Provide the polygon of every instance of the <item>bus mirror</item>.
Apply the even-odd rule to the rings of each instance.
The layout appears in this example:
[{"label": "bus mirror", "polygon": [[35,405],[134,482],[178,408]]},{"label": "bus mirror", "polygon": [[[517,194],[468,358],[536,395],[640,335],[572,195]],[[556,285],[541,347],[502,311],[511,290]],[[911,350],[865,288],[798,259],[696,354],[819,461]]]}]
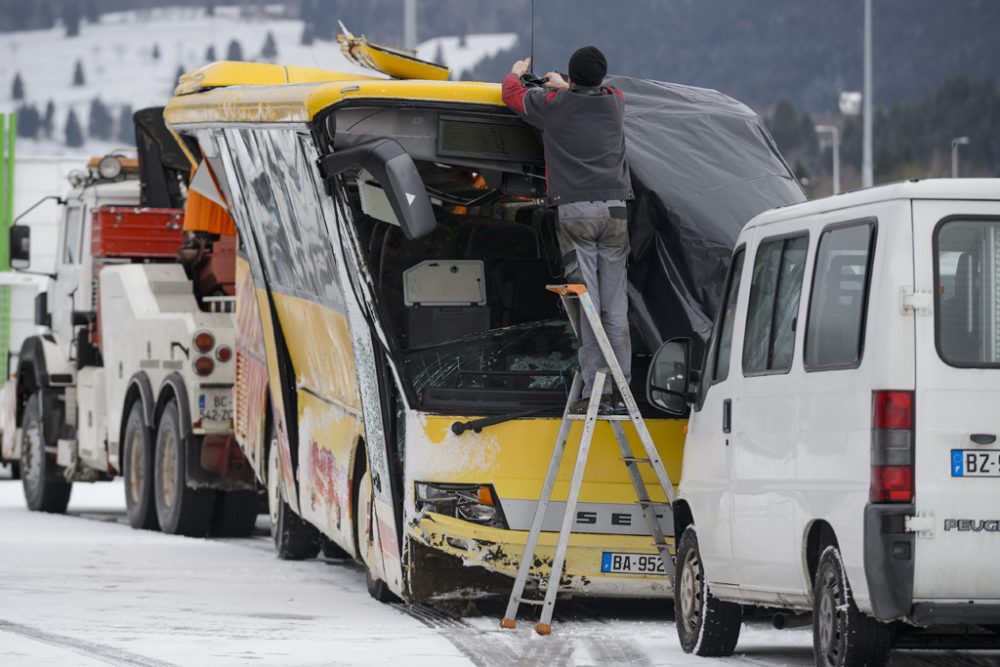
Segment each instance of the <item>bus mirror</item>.
[{"label": "bus mirror", "polygon": [[360,166],[370,173],[381,185],[404,234],[410,240],[422,237],[430,233],[436,228],[437,222],[422,179],[416,166],[409,154],[393,139],[374,139],[349,148],[341,149],[319,159],[320,172],[325,181],[353,167]]},{"label": "bus mirror", "polygon": [[23,270],[30,267],[30,246],[31,228],[27,225],[13,225],[9,231],[10,265],[13,269]]},{"label": "bus mirror", "polygon": [[687,411],[689,375],[690,340],[685,338],[667,340],[658,350],[651,361],[647,381],[647,399],[650,404],[670,414],[681,416]]}]

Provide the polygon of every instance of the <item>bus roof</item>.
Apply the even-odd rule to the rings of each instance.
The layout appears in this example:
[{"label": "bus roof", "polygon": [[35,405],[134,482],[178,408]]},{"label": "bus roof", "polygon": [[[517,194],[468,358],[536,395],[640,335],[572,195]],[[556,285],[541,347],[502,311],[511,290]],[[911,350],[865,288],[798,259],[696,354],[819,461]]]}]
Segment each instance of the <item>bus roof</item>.
[{"label": "bus roof", "polygon": [[347,99],[407,100],[503,106],[500,84],[456,81],[399,80],[311,68],[236,62],[218,62],[196,69],[182,76],[173,97],[165,108],[164,117],[169,126],[218,122],[263,123],[309,122],[322,110]]}]

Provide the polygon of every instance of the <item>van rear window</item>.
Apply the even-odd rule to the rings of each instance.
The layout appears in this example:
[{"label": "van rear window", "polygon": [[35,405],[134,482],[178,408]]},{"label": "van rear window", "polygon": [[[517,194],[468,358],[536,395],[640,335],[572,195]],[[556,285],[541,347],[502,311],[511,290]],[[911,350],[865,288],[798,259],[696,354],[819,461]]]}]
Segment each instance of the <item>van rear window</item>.
[{"label": "van rear window", "polygon": [[938,352],[943,361],[953,366],[966,367],[1000,367],[1000,219],[950,219],[939,224],[935,236],[935,321]]}]

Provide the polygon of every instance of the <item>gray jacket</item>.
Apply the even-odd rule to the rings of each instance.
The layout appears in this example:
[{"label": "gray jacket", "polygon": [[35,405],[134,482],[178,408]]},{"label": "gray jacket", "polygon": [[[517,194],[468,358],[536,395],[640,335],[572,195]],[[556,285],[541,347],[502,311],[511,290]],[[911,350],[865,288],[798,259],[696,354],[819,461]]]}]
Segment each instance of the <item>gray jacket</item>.
[{"label": "gray jacket", "polygon": [[525,87],[517,76],[510,74],[503,81],[503,101],[527,122],[542,131],[546,165],[548,203],[555,205],[583,201],[630,200],[633,194],[628,166],[625,160],[624,115],[624,96],[619,90],[610,87],[590,88],[576,88],[560,91]]}]

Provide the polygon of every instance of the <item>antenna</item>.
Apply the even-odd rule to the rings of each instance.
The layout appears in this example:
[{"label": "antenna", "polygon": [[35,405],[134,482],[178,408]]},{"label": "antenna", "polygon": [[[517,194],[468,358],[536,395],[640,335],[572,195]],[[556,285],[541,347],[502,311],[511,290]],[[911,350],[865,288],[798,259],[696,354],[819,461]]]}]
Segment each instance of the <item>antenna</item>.
[{"label": "antenna", "polygon": [[533,44],[534,14],[535,0],[531,0],[531,14],[530,37],[529,67],[529,71],[534,72]]}]

